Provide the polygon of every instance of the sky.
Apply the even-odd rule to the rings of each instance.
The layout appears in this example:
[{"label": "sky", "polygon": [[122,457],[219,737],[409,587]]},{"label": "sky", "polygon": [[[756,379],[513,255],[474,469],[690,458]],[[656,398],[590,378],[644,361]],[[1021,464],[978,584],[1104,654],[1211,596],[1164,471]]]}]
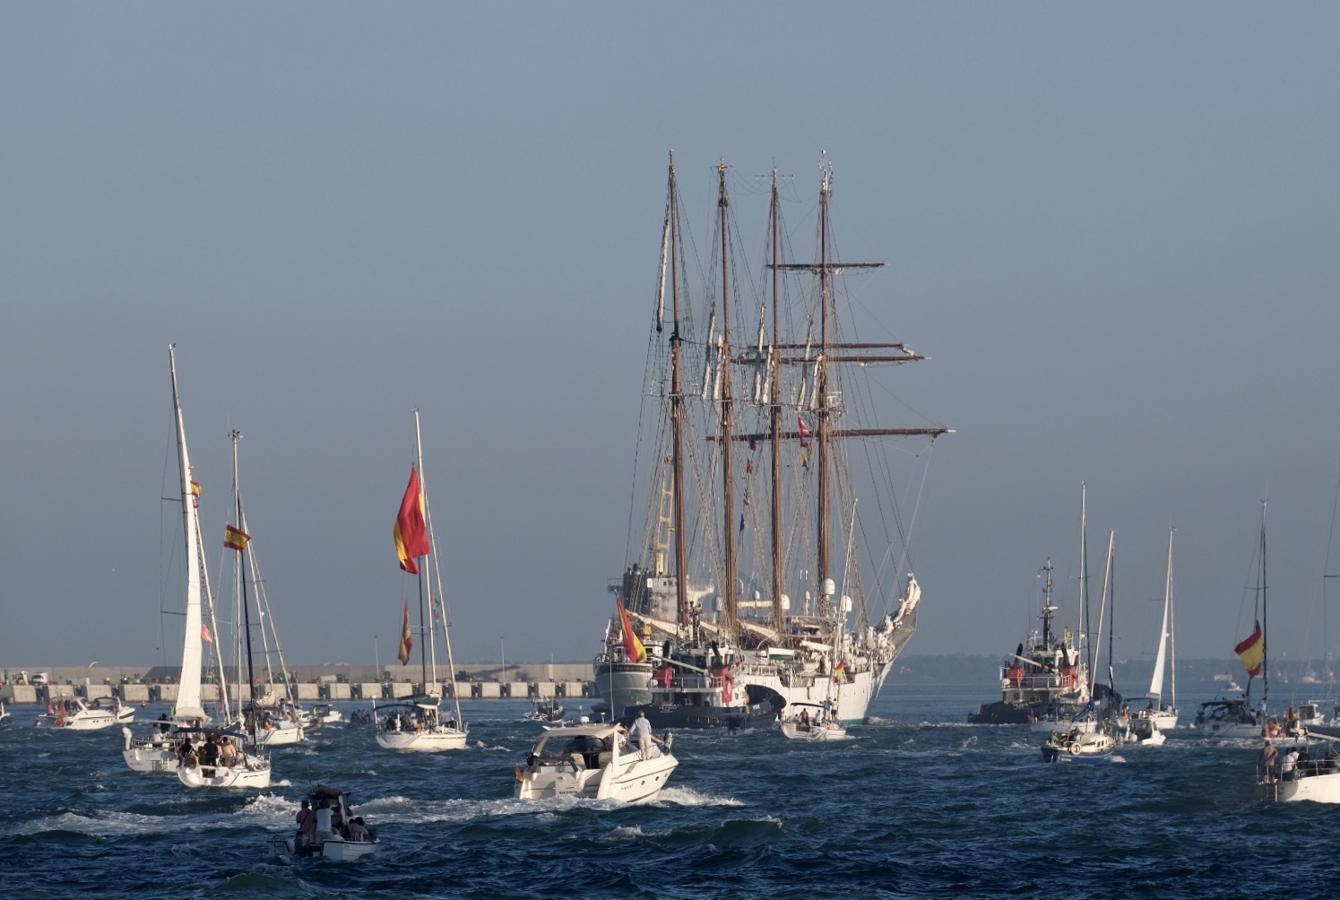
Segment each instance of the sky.
[{"label": "sky", "polygon": [[1054,557],[1059,598],[1076,596],[1080,481],[1089,483],[1091,566],[1100,574],[1107,529],[1118,532],[1119,656],[1150,656],[1157,628],[1168,526],[1177,526],[1178,652],[1225,658],[1250,627],[1259,498],[1270,496],[1270,653],[1295,658],[1336,650],[1340,610],[1324,610],[1321,590],[1340,459],[1340,302],[1340,117],[1340,8],[1332,4],[833,3],[634,4],[4,3],[0,15],[0,664],[176,663],[181,595],[175,460],[166,346],[175,341],[188,436],[204,490],[206,541],[221,544],[230,475],[228,431],[243,430],[242,477],[249,520],[290,661],[365,662],[392,655],[405,588],[390,533],[414,450],[412,408],[422,409],[426,463],[459,660],[582,660],[595,654],[624,557],[640,388],[659,249],[667,151],[678,156],[684,218],[699,244],[710,238],[717,160],[727,160],[742,231],[763,240],[767,171],[785,173],[792,244],[810,247],[821,150],[835,167],[834,214],[845,254],[888,262],[864,289],[895,333],[931,360],[899,371],[899,400],[957,431],[936,443],[913,547],[924,602],[911,653],[1004,653],[1022,638],[1038,608],[1037,568]]}]

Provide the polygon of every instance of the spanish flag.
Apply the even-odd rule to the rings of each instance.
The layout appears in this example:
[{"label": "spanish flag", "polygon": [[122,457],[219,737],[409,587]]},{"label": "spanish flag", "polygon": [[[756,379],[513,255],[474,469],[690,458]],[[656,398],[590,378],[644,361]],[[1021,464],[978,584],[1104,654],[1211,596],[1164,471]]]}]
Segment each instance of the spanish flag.
[{"label": "spanish flag", "polygon": [[238,551],[244,550],[248,543],[251,537],[249,534],[229,524],[225,530],[225,547],[231,549]]},{"label": "spanish flag", "polygon": [[404,603],[401,641],[400,643],[398,657],[402,665],[408,665],[411,657],[413,642],[410,626],[408,600],[406,599]]},{"label": "spanish flag", "polygon": [[200,506],[200,500],[203,490],[200,482],[192,480],[190,483],[190,492],[193,499],[193,505],[197,510]]},{"label": "spanish flag", "polygon": [[644,645],[638,637],[632,623],[631,618],[620,597],[616,596],[616,602],[620,618],[623,642],[626,654],[635,662],[642,662],[648,657]]},{"label": "spanish flag", "polygon": [[397,516],[393,532],[401,569],[412,574],[418,574],[419,569],[414,560],[431,552],[425,519],[425,505],[417,470],[412,467],[410,479]]},{"label": "spanish flag", "polygon": [[844,683],[846,680],[846,666],[845,661],[839,660],[833,668],[833,678],[836,683]]},{"label": "spanish flag", "polygon": [[1253,633],[1234,647],[1235,651],[1240,657],[1250,677],[1254,678],[1261,674],[1265,650],[1260,622],[1256,622]]}]

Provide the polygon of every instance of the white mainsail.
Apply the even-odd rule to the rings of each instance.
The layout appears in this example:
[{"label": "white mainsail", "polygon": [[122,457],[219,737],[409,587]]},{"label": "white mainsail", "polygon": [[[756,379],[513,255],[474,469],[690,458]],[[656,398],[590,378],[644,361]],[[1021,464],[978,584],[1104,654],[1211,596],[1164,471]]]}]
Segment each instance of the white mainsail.
[{"label": "white mainsail", "polygon": [[181,669],[176,703],[172,715],[174,721],[181,723],[208,718],[202,706],[201,695],[202,641],[201,573],[198,537],[199,522],[186,439],[175,365],[175,344],[169,347],[172,386],[180,471],[181,500],[185,538],[186,596],[185,625]]},{"label": "white mainsail", "polygon": [[1157,653],[1149,689],[1149,696],[1155,699],[1156,705],[1161,702],[1163,685],[1165,674],[1165,664],[1170,634],[1170,620],[1173,531],[1169,530],[1168,561],[1165,583],[1165,592],[1162,622]]}]

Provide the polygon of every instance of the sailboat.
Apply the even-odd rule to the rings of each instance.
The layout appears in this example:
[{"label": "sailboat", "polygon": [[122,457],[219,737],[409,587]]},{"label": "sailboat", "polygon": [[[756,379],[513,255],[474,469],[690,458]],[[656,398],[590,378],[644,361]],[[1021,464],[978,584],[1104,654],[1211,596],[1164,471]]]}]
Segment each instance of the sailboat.
[{"label": "sailboat", "polygon": [[[1176,693],[1176,663],[1173,606],[1173,544],[1175,529],[1169,529],[1164,603],[1157,652],[1148,695],[1150,701],[1147,708],[1137,712],[1137,719],[1150,721],[1159,732],[1177,728],[1178,716]],[[1163,704],[1163,688],[1166,668],[1171,684],[1170,704]]]},{"label": "sailboat", "polygon": [[[1201,703],[1194,721],[1194,728],[1202,734],[1230,737],[1257,737],[1262,735],[1268,697],[1269,680],[1267,642],[1268,617],[1266,567],[1266,530],[1268,499],[1261,501],[1253,632],[1234,647],[1248,673],[1248,686],[1242,697],[1220,697]],[[1253,708],[1251,701],[1252,683],[1259,675],[1262,679],[1262,696],[1259,708]]]},{"label": "sailboat", "polygon": [[[468,729],[462,717],[448,625],[449,621],[424,471],[420,415],[415,409],[416,459],[396,521],[394,532],[401,570],[416,576],[419,596],[420,652],[423,679],[422,693],[404,703],[382,704],[374,707],[377,744],[386,749],[429,752],[462,749],[467,745]],[[440,617],[450,679],[454,717],[444,720],[441,709],[442,701],[437,672],[437,652],[433,622],[434,617]],[[402,665],[410,662],[412,646],[407,598],[403,618],[400,658]],[[422,567],[416,560],[427,558]]]},{"label": "sailboat", "polygon": [[130,770],[144,773],[177,771],[181,744],[189,738],[179,729],[201,729],[212,720],[202,704],[202,670],[204,666],[204,643],[211,644],[219,676],[220,704],[224,721],[230,720],[227,686],[222,676],[223,664],[220,648],[214,638],[218,629],[204,554],[199,510],[202,492],[200,484],[194,478],[188,450],[176,368],[174,344],[169,347],[170,373],[180,481],[180,497],[183,525],[185,580],[185,608],[182,658],[177,693],[171,714],[154,723],[149,737],[136,739],[128,728],[123,729],[123,757]]},{"label": "sailboat", "polygon": [[[238,698],[241,728],[253,736],[256,747],[273,748],[301,743],[305,737],[299,709],[289,701],[287,694],[292,684],[284,661],[277,628],[256,558],[255,545],[242,509],[238,460],[238,448],[243,435],[236,429],[231,434],[234,474],[235,504],[238,526],[227,526],[225,546],[235,551],[233,573],[235,621],[249,620],[250,609],[246,588],[250,585],[259,627],[268,686],[275,683],[271,652],[277,655],[285,692],[279,696],[255,696],[255,683],[246,691],[247,701],[243,704],[241,679],[243,666],[236,665],[238,683],[234,694]],[[237,633],[236,651],[239,664],[245,649],[247,656],[247,671],[251,670],[251,629],[244,636],[240,628]]]},{"label": "sailboat", "polygon": [[[237,694],[239,710],[244,712],[241,730],[235,726],[215,731],[206,729],[197,735],[198,743],[192,749],[182,748],[182,763],[177,770],[179,782],[191,788],[268,788],[271,782],[271,760],[260,751],[257,728],[259,724],[253,708],[247,716],[242,705],[242,691]],[[241,557],[251,541],[243,526],[246,521],[241,498],[237,448],[242,434],[234,429],[231,434],[233,454],[233,497],[237,526],[226,525],[224,547],[237,553],[234,570],[238,592],[239,626],[245,654],[248,701],[253,701],[256,683],[253,662],[247,568]]]},{"label": "sailboat", "polygon": [[[846,439],[916,435],[937,438],[950,428],[847,428],[842,418],[872,405],[861,384],[843,382],[842,365],[864,368],[924,360],[903,343],[856,343],[840,339],[836,289],[841,272],[878,268],[880,263],[840,263],[833,252],[829,216],[833,172],[825,161],[821,171],[818,262],[783,263],[778,180],[774,170],[770,224],[772,296],[759,304],[757,338],[751,343],[733,341],[731,229],[724,164],[718,166],[718,241],[713,241],[721,278],[705,341],[694,339],[682,297],[675,176],[672,156],[647,392],[663,403],[647,540],[617,588],[652,658],[633,658],[615,618],[606,630],[605,652],[597,659],[597,682],[616,718],[651,703],[649,718],[662,697],[684,712],[684,720],[653,719],[659,725],[732,725],[778,708],[783,719],[799,713],[787,706],[836,699],[839,722],[858,724],[915,628],[921,589],[912,573],[899,580],[906,560],[906,532],[889,483],[872,488],[879,519],[902,532],[903,552],[876,536],[863,550],[880,563],[870,584],[862,582],[854,538],[875,530],[856,518],[856,489],[841,448]],[[804,340],[786,336],[782,277],[791,272],[815,277]],[[701,461],[685,436],[689,403],[695,393],[713,455]],[[700,392],[685,384],[686,350],[702,347]],[[685,470],[699,473],[698,516],[686,510]],[[745,542],[745,526],[766,509],[767,532],[756,526],[752,548]],[[901,592],[881,617],[872,613],[870,599],[889,596]],[[710,573],[691,579],[690,544]],[[786,584],[800,584],[803,600],[793,610]],[[668,355],[662,347],[668,301],[672,314]],[[846,558],[831,545],[846,528]],[[875,461],[873,478],[889,482],[889,471]],[[761,421],[756,429],[747,426],[751,409]],[[736,390],[736,366],[746,373]],[[767,490],[767,503],[752,500]]]}]

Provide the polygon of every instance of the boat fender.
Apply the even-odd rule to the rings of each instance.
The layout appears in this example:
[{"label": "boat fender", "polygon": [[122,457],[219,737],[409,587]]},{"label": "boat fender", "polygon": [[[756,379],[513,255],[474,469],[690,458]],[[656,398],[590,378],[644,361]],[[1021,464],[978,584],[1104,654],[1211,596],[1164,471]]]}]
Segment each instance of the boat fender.
[{"label": "boat fender", "polygon": [[1080,751],[1080,746],[1078,742],[1072,742],[1069,746],[1068,750],[1071,755],[1078,755]]}]

